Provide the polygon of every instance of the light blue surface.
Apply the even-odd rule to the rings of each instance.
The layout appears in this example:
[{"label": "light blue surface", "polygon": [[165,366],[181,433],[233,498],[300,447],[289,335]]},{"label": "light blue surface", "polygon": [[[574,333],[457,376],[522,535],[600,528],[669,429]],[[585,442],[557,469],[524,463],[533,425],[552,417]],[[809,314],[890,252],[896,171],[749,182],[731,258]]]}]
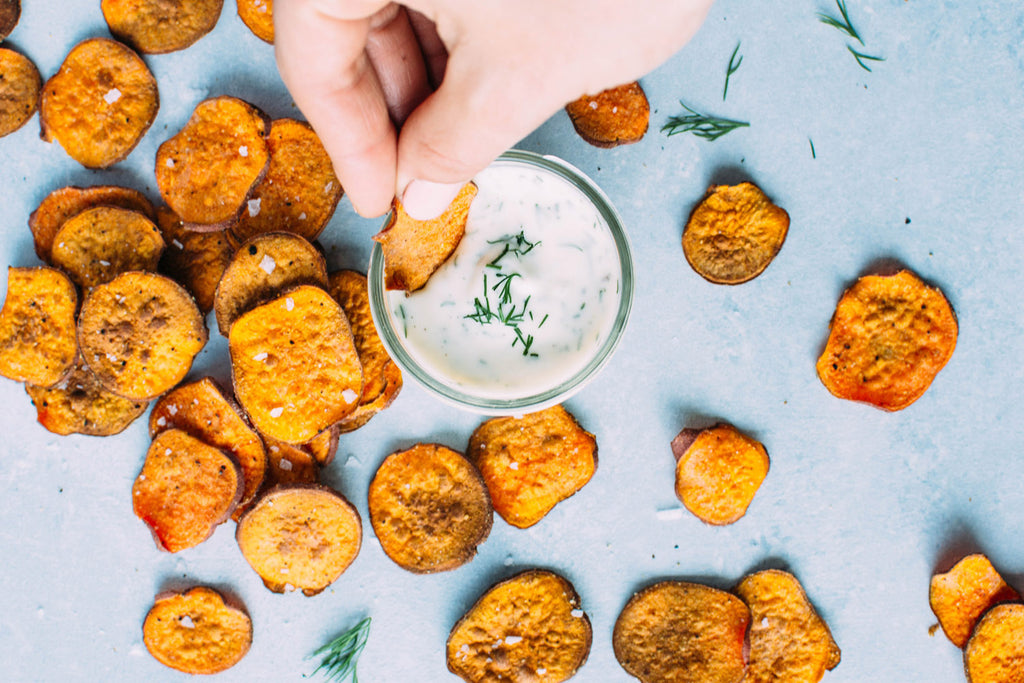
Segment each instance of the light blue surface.
[{"label": "light blue surface", "polygon": [[[114,438],[55,437],[35,424],[35,412],[20,385],[0,380],[0,560],[3,564],[0,598],[0,678],[11,681],[184,680],[149,657],[141,643],[141,622],[157,591],[197,583],[213,584],[243,600],[254,621],[255,639],[250,654],[220,681],[295,680],[314,667],[303,656],[367,613],[375,619],[359,671],[365,682],[454,682],[444,665],[444,642],[452,624],[492,582],[533,566],[555,569],[574,582],[595,629],[591,657],[575,681],[627,681],[611,653],[611,626],[631,592],[660,578],[689,578],[728,588],[752,569],[783,566],[797,574],[842,648],[842,662],[824,681],[964,681],[960,653],[941,634],[929,635],[928,581],[966,551],[985,551],[1017,588],[1024,588],[1024,369],[1024,316],[1020,308],[1024,247],[1024,11],[1018,2],[848,0],[849,10],[871,53],[886,57],[869,73],[857,66],[841,33],[818,22],[815,11],[835,11],[829,1],[750,3],[720,0],[692,44],[643,81],[652,105],[652,129],[639,145],[600,151],[581,142],[560,112],[520,146],[562,157],[591,176],[614,201],[631,236],[638,273],[632,323],[610,367],[567,405],[598,439],[601,465],[591,483],[530,530],[514,530],[499,519],[473,563],[440,576],[413,576],[389,562],[372,536],[365,505],[369,479],[386,454],[417,441],[437,441],[462,450],[480,418],[440,404],[409,383],[393,407],[348,437],[324,477],[354,502],[364,518],[365,544],[353,567],[319,597],[270,594],[238,553],[230,522],[199,547],[173,555],[157,552],[145,526],[131,514],[130,490],[148,443],[144,419]],[[298,114],[277,75],[271,50],[240,23],[229,0],[215,32],[184,52],[146,58],[160,86],[161,110],[153,127],[128,159],[107,172],[89,172],[38,138],[38,119],[0,142],[0,186],[3,190],[1,262],[21,266],[36,265],[27,217],[48,191],[67,184],[127,183],[154,198],[153,161],[157,146],[181,127],[196,103],[210,94],[240,95],[277,116]],[[847,285],[881,259],[896,259],[943,289],[958,314],[961,332],[955,354],[926,395],[895,415],[832,398],[813,372],[837,297]],[[707,284],[686,265],[679,242],[684,220],[709,183],[751,178],[791,214],[790,236],[775,262],[752,282],[732,288]],[[680,427],[726,419],[763,440],[772,458],[771,470],[745,518],[730,527],[712,528],[677,510],[669,443]],[[108,35],[97,0],[26,0],[21,22],[7,41],[30,56],[47,78],[78,39]],[[359,220],[344,199],[323,239],[331,267],[365,267],[377,222]],[[657,132],[682,97],[693,108],[750,121],[751,126],[713,142]],[[215,330],[191,375],[228,376],[226,346]],[[738,40],[744,61],[721,98],[726,65]]]}]

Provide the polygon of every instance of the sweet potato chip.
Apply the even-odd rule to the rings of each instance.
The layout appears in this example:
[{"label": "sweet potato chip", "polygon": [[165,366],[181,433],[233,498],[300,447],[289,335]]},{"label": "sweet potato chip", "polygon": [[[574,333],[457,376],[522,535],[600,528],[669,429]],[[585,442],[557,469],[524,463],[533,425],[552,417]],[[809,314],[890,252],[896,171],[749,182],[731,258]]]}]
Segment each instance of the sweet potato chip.
[{"label": "sweet potato chip", "polygon": [[958,326],[955,314],[941,291],[926,284],[910,271],[904,270],[892,275],[870,275],[862,277],[842,295],[831,321],[829,338],[817,365],[818,376],[829,391],[839,398],[868,403],[889,411],[896,411],[907,407],[922,395],[951,357],[956,346]]},{"label": "sweet potato chip", "polygon": [[587,660],[592,642],[592,630],[589,619],[580,606],[580,599],[571,583],[559,575],[543,570],[529,570],[497,584],[487,591],[451,629],[446,647],[448,669],[469,683],[487,683],[498,681],[558,683],[572,678]]},{"label": "sweet potato chip", "polygon": [[303,445],[303,449],[309,452],[320,466],[325,466],[329,464],[333,461],[338,447],[340,430],[335,425],[321,432],[307,443]]},{"label": "sweet potato chip", "polygon": [[466,563],[475,556],[477,546],[485,540],[491,529],[492,511],[486,488],[478,471],[464,456],[448,448],[434,444],[418,444],[409,449],[392,454],[383,461],[370,485],[368,496],[369,513],[374,530],[384,552],[401,567],[414,573],[430,573],[451,570]]},{"label": "sweet potato chip", "polygon": [[206,444],[181,430],[171,429],[157,434],[148,450],[144,465],[133,486],[133,508],[136,515],[148,525],[159,547],[171,552],[177,552],[197,545],[208,538],[219,524],[226,521],[238,503],[243,490],[243,479],[237,463],[221,450]]},{"label": "sweet potato chip", "polygon": [[745,182],[734,186],[724,185],[712,186],[705,197],[692,212],[683,234],[682,243],[684,254],[691,267],[700,275],[713,283],[734,285],[749,281],[763,272],[775,257],[784,243],[789,228],[789,217],[786,211],[772,203],[756,185]]},{"label": "sweet potato chip", "polygon": [[156,160],[156,179],[159,190],[166,203],[182,220],[189,229],[201,231],[214,231],[227,229],[238,219],[252,190],[266,173],[269,161],[266,137],[269,127],[269,118],[255,107],[237,98],[222,96],[205,100],[198,104],[186,125],[174,136],[163,143],[158,150]]},{"label": "sweet potato chip", "polygon": [[278,485],[307,484],[316,484],[319,479],[320,465],[315,457],[305,447],[292,445],[265,437],[266,441],[268,461],[267,479],[266,486],[268,490]]},{"label": "sweet potato chip", "polygon": [[11,379],[41,386],[52,386],[69,374],[74,366],[77,350],[75,334],[75,316],[78,300],[75,286],[63,272],[50,268],[9,268],[6,298],[0,314],[0,374]]},{"label": "sweet potato chip", "polygon": [[946,573],[933,576],[930,584],[929,603],[944,632],[951,642],[961,649],[965,646],[977,622],[985,612],[998,603],[1020,601],[1021,595],[1007,584],[985,555],[974,554],[965,557],[958,562]]},{"label": "sweet potato chip", "polygon": [[205,377],[197,381],[179,386],[164,396],[155,404],[150,416],[149,429],[152,436],[171,428],[180,429],[209,445],[216,447],[233,457],[240,467],[244,482],[240,505],[254,498],[262,483],[267,469],[267,456],[262,441],[241,416],[236,408],[212,378]]},{"label": "sweet potato chip", "polygon": [[85,361],[105,388],[127,398],[145,400],[156,397],[175,386],[189,371],[192,361],[208,340],[203,318],[191,296],[178,283],[156,273],[130,272],[119,276],[110,282],[93,288],[86,297],[79,317],[78,338]]},{"label": "sweet potato chip", "polygon": [[989,610],[977,624],[964,650],[965,671],[968,683],[1021,683],[1024,679],[1024,603],[1000,604]]},{"label": "sweet potato chip", "polygon": [[613,647],[616,658],[624,669],[643,683],[740,683],[746,672],[745,638],[750,619],[750,612],[744,603],[734,595],[705,585],[670,580],[655,584],[637,593],[629,600],[616,621],[613,632]]},{"label": "sweet potato chip", "polygon": [[236,396],[258,430],[262,433],[287,443],[299,444],[307,442],[320,432],[349,414],[356,408],[362,388],[362,370],[348,323],[340,307],[324,290],[304,284],[242,315],[231,327],[229,345]]},{"label": "sweet potato chip", "polygon": [[595,95],[585,95],[568,104],[565,108],[576,131],[585,141],[597,147],[608,148],[638,142],[647,131],[650,117],[650,106],[645,93],[637,81],[605,90]]},{"label": "sweet potato chip", "polygon": [[123,159],[131,152],[155,119],[159,104],[156,80],[138,55],[125,45],[109,39],[94,38],[81,42],[70,51],[57,74],[51,77],[44,85],[40,103],[40,114],[43,140],[56,140],[72,158],[88,168],[106,168]]},{"label": "sweet potato chip", "polygon": [[449,207],[437,218],[425,221],[416,220],[407,215],[401,203],[396,199],[387,224],[374,238],[383,247],[386,289],[414,291],[424,286],[429,278],[454,252],[463,236],[470,206],[477,193],[477,185],[468,182],[460,191]]},{"label": "sweet potato chip", "polygon": [[0,40],[5,39],[11,32],[18,23],[20,16],[20,0],[0,0]]},{"label": "sweet potato chip", "polygon": [[257,37],[266,42],[272,44],[274,40],[273,7],[273,0],[237,0],[237,12],[243,22]]},{"label": "sweet potato chip", "polygon": [[675,482],[676,495],[689,511],[706,523],[716,525],[732,524],[743,516],[768,472],[770,463],[768,454],[762,444],[726,424],[721,424],[699,431],[685,429],[672,441],[672,448],[677,460]]},{"label": "sweet potato chip", "polygon": [[341,185],[334,172],[331,160],[318,137],[309,124],[291,119],[277,119],[272,122],[267,142],[270,155],[269,167],[265,177],[254,189],[238,222],[230,229],[238,242],[242,242],[256,235],[274,231],[292,232],[312,241],[321,233],[333,215],[343,192]]},{"label": "sweet potato chip", "polygon": [[221,335],[228,336],[231,326],[241,314],[274,297],[286,288],[298,285],[316,285],[327,288],[328,277],[324,258],[316,248],[303,238],[289,233],[273,232],[257,236],[240,246],[233,256],[216,289],[214,307]]},{"label": "sweet potato chip", "polygon": [[789,573],[777,570],[766,570],[745,577],[736,588],[736,592],[751,611],[751,626],[749,636],[749,660],[745,683],[774,683],[780,681],[791,683],[818,683],[827,671],[839,665],[841,653],[827,626],[814,609],[797,579]]},{"label": "sweet potato chip", "polygon": [[556,504],[573,495],[590,480],[597,466],[597,444],[593,435],[583,429],[569,412],[559,405],[521,417],[502,417],[490,419],[479,426],[471,435],[467,456],[481,471],[496,512],[508,523],[519,528],[526,528],[540,521]]},{"label": "sweet potato chip", "polygon": [[234,253],[233,249],[223,232],[201,233],[185,229],[180,219],[167,207],[162,207],[158,210],[157,223],[167,245],[159,265],[160,270],[179,282],[193,295],[201,311],[205,314],[213,308],[216,289]]},{"label": "sweet potato chip", "polygon": [[88,209],[66,221],[54,237],[51,253],[51,263],[65,271],[83,290],[111,281],[119,274],[130,271],[155,271],[165,246],[164,240],[155,224],[139,212],[116,207],[102,206]]},{"label": "sweet potato chip", "polygon": [[26,384],[26,390],[36,408],[38,422],[49,431],[59,435],[67,435],[75,433],[96,436],[106,436],[118,434],[145,412],[149,402],[126,399],[104,389],[84,363],[79,361],[70,375],[50,388]]},{"label": "sweet potato chip", "polygon": [[236,538],[242,554],[270,590],[278,593],[298,589],[308,596],[315,595],[332,583],[348,568],[360,550],[362,535],[361,521],[358,512],[340,493],[323,486],[290,486],[275,488],[258,499],[256,505],[241,518],[236,529]]},{"label": "sweet potato chip", "polygon": [[[38,69],[30,59],[11,49],[0,48],[0,138],[21,128],[31,117],[37,109],[42,82]],[[0,22],[4,21],[2,11],[0,8]],[[1,8],[5,0],[0,0]]]},{"label": "sweet potato chip", "polygon": [[230,668],[243,658],[249,650],[253,636],[251,620],[243,610],[227,605],[221,595],[213,589],[199,586],[180,594],[176,593],[158,595],[143,624],[143,641],[151,655],[166,666],[190,674],[214,674]]},{"label": "sweet potato chip", "polygon": [[143,53],[166,53],[181,50],[191,45],[213,29],[221,13],[224,0],[178,0],[171,2],[164,0],[101,0],[101,9],[112,35]]}]

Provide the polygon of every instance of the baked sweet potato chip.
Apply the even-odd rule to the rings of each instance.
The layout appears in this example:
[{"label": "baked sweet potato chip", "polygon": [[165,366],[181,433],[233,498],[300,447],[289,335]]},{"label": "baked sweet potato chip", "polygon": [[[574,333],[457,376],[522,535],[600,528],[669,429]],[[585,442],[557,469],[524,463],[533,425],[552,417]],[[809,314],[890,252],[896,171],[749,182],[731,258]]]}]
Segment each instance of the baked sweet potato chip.
[{"label": "baked sweet potato chip", "polygon": [[490,419],[479,426],[470,437],[467,456],[480,470],[489,491],[495,511],[508,523],[519,528],[526,528],[540,521],[556,504],[573,495],[591,479],[597,467],[597,444],[593,435],[583,429],[569,412],[559,405],[521,417],[502,417]]},{"label": "baked sweet potato chip", "polygon": [[749,636],[749,660],[745,683],[818,683],[827,671],[839,665],[841,653],[827,626],[814,609],[797,579],[786,571],[766,570],[746,576],[736,588],[736,592],[751,611],[751,624]]},{"label": "baked sweet potato chip", "polygon": [[120,274],[129,271],[155,271],[165,247],[165,243],[156,225],[142,214],[132,210],[107,206],[88,209],[67,220],[54,237],[50,260],[53,265],[62,269],[84,290],[110,281]]},{"label": "baked sweet potato chip", "polygon": [[746,182],[734,186],[724,185],[712,186],[705,197],[692,212],[683,234],[682,245],[685,257],[693,269],[700,275],[713,283],[734,285],[749,281],[763,272],[775,257],[785,241],[790,221],[786,211],[772,203],[756,185]]},{"label": "baked sweet potato chip", "polygon": [[44,85],[40,103],[40,114],[43,140],[48,141],[56,140],[72,158],[88,168],[106,168],[125,158],[137,144],[154,120],[159,106],[159,99],[156,80],[138,55],[125,45],[109,39],[93,38],[81,42],[70,51],[59,70]]},{"label": "baked sweet potato chip", "polygon": [[[36,111],[42,82],[38,69],[29,58],[8,48],[0,48],[0,138],[21,128]],[[3,23],[3,10],[0,8],[0,23]],[[0,0],[1,7],[4,0]]]},{"label": "baked sweet potato chip", "polygon": [[76,287],[65,274],[53,268],[19,268],[9,267],[6,297],[0,315],[0,374],[11,379],[41,386],[52,386],[68,375],[74,366],[77,350],[75,331],[75,315],[78,301]]},{"label": "baked sweet potato chip", "polygon": [[685,429],[671,442],[676,461],[675,494],[689,511],[706,523],[716,525],[732,524],[743,516],[768,472],[770,464],[769,457],[762,444],[726,424],[720,424],[704,430]]},{"label": "baked sweet potato chip", "polygon": [[409,449],[392,454],[383,461],[370,485],[368,496],[368,506],[372,526],[384,552],[402,568],[417,573],[430,573],[451,570],[466,563],[475,556],[477,547],[489,534],[492,523],[492,510],[485,485],[476,468],[462,455],[446,447],[435,444],[418,444]]},{"label": "baked sweet potato chip", "polygon": [[243,492],[243,479],[237,463],[224,452],[197,439],[182,430],[171,429],[157,434],[147,452],[145,463],[133,486],[133,508],[136,515],[148,525],[159,547],[170,552],[177,552],[197,545],[208,538],[219,524],[227,520],[238,503]]},{"label": "baked sweet potato chip", "polygon": [[147,400],[166,392],[183,379],[190,369],[192,361],[207,342],[207,333],[202,316],[189,293],[171,279],[154,273],[131,272],[120,275],[110,282],[93,288],[86,297],[79,317],[78,338],[85,361],[105,388],[127,398]]},{"label": "baked sweet potato chip", "polygon": [[745,639],[751,613],[744,603],[734,595],[708,586],[681,581],[670,580],[655,584],[635,594],[627,603],[616,621],[613,632],[613,647],[616,658],[624,669],[643,683],[740,683],[746,671]]},{"label": "baked sweet potato chip", "polygon": [[647,131],[650,117],[650,106],[645,93],[637,81],[605,90],[595,95],[585,95],[567,104],[565,108],[576,131],[586,142],[598,147],[607,148],[638,142]]},{"label": "baked sweet potato chip", "polygon": [[383,247],[385,287],[390,290],[414,291],[424,286],[429,278],[455,251],[464,234],[470,206],[477,193],[477,186],[471,182],[463,186],[449,207],[437,218],[424,221],[415,220],[406,213],[400,201],[396,199],[387,224],[374,238]]},{"label": "baked sweet potato chip", "polygon": [[241,518],[236,529],[236,538],[242,554],[270,590],[278,593],[299,589],[307,596],[315,595],[335,581],[350,565],[360,550],[362,535],[361,521],[358,512],[340,493],[323,486],[289,486],[275,488],[258,499],[256,505]]},{"label": "baked sweet potato chip", "polygon": [[101,9],[112,35],[143,53],[168,53],[184,49],[211,31],[217,22],[223,6],[223,0],[179,0],[171,2],[164,0],[101,0]]},{"label": "baked sweet potato chip", "polygon": [[67,435],[75,433],[96,436],[106,436],[118,434],[145,412],[149,402],[126,399],[105,389],[86,366],[79,360],[71,374],[52,387],[41,387],[26,383],[26,390],[36,408],[38,422],[50,432],[60,435]]},{"label": "baked sweet potato chip", "polygon": [[273,7],[273,0],[237,0],[237,12],[243,22],[257,37],[266,42],[272,44],[274,40]]},{"label": "baked sweet potato chip", "polygon": [[20,0],[0,0],[0,40],[5,39],[11,32],[17,24],[20,17]]},{"label": "baked sweet potato chip", "polygon": [[243,610],[226,604],[221,594],[211,588],[199,586],[185,592],[158,595],[143,624],[143,641],[151,655],[166,666],[190,674],[214,674],[230,668],[243,658],[249,650],[253,636],[251,620]]},{"label": "baked sweet potato chip", "polygon": [[961,649],[965,646],[976,624],[983,614],[998,603],[1020,601],[1021,595],[1007,584],[985,555],[974,554],[964,557],[947,572],[933,576],[930,584],[929,599],[930,607],[938,619],[943,631],[952,643]]},{"label": "baked sweet potato chip", "polygon": [[265,437],[266,441],[268,463],[266,487],[268,490],[278,485],[309,484],[317,484],[319,479],[320,465],[315,457],[304,446],[296,446]]},{"label": "baked sweet potato chip", "polygon": [[156,159],[156,179],[159,190],[165,202],[181,219],[189,229],[201,231],[223,230],[234,224],[243,210],[253,189],[266,173],[269,161],[269,153],[266,140],[270,120],[257,108],[237,98],[222,96],[205,100],[197,105],[186,125],[175,135],[159,147]]},{"label": "baked sweet potato chip", "polygon": [[158,210],[157,224],[167,244],[159,265],[160,270],[182,284],[193,296],[204,315],[213,308],[216,289],[234,253],[233,249],[223,232],[202,233],[185,229],[180,219],[167,207],[163,206]]},{"label": "baked sweet potato chip", "polygon": [[214,308],[221,335],[228,336],[231,326],[240,315],[276,296],[286,288],[298,285],[315,285],[326,288],[329,281],[324,258],[316,248],[302,237],[285,232],[273,232],[255,237],[240,246],[233,256],[216,289],[214,301]]},{"label": "baked sweet potato chip", "polygon": [[486,683],[504,681],[557,683],[572,678],[587,660],[592,642],[592,630],[589,619],[580,606],[580,599],[571,583],[553,572],[542,570],[529,570],[497,584],[487,591],[451,629],[446,647],[448,669],[469,683]]},{"label": "baked sweet potato chip", "polygon": [[965,673],[968,683],[1021,683],[1024,679],[1024,603],[1000,604],[989,610],[977,624],[964,650]]},{"label": "baked sweet potato chip", "polygon": [[337,424],[321,432],[308,442],[303,445],[303,449],[309,452],[320,466],[326,466],[332,462],[336,454],[339,442],[340,431]]}]

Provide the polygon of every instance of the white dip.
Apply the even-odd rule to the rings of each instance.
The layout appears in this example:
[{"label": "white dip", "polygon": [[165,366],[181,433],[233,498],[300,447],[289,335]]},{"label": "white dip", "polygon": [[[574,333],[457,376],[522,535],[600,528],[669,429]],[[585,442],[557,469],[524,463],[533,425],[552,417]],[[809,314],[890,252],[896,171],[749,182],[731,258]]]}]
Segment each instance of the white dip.
[{"label": "white dip", "polygon": [[593,359],[614,326],[621,295],[621,267],[614,239],[603,217],[583,192],[550,170],[514,162],[498,161],[473,179],[480,189],[470,208],[465,235],[453,256],[432,276],[424,288],[410,295],[393,291],[387,294],[392,325],[409,354],[430,374],[462,392],[489,399],[515,399],[540,394],[572,378]]}]

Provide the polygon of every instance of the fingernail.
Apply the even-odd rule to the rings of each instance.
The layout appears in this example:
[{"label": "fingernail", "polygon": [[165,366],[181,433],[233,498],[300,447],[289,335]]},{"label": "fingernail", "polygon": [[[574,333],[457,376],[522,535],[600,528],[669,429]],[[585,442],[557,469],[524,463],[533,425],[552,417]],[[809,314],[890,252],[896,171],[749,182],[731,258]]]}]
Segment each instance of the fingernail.
[{"label": "fingernail", "polygon": [[458,193],[463,184],[446,184],[420,180],[412,180],[409,184],[403,194],[401,200],[406,212],[411,217],[417,220],[429,220],[435,218],[445,211]]}]

